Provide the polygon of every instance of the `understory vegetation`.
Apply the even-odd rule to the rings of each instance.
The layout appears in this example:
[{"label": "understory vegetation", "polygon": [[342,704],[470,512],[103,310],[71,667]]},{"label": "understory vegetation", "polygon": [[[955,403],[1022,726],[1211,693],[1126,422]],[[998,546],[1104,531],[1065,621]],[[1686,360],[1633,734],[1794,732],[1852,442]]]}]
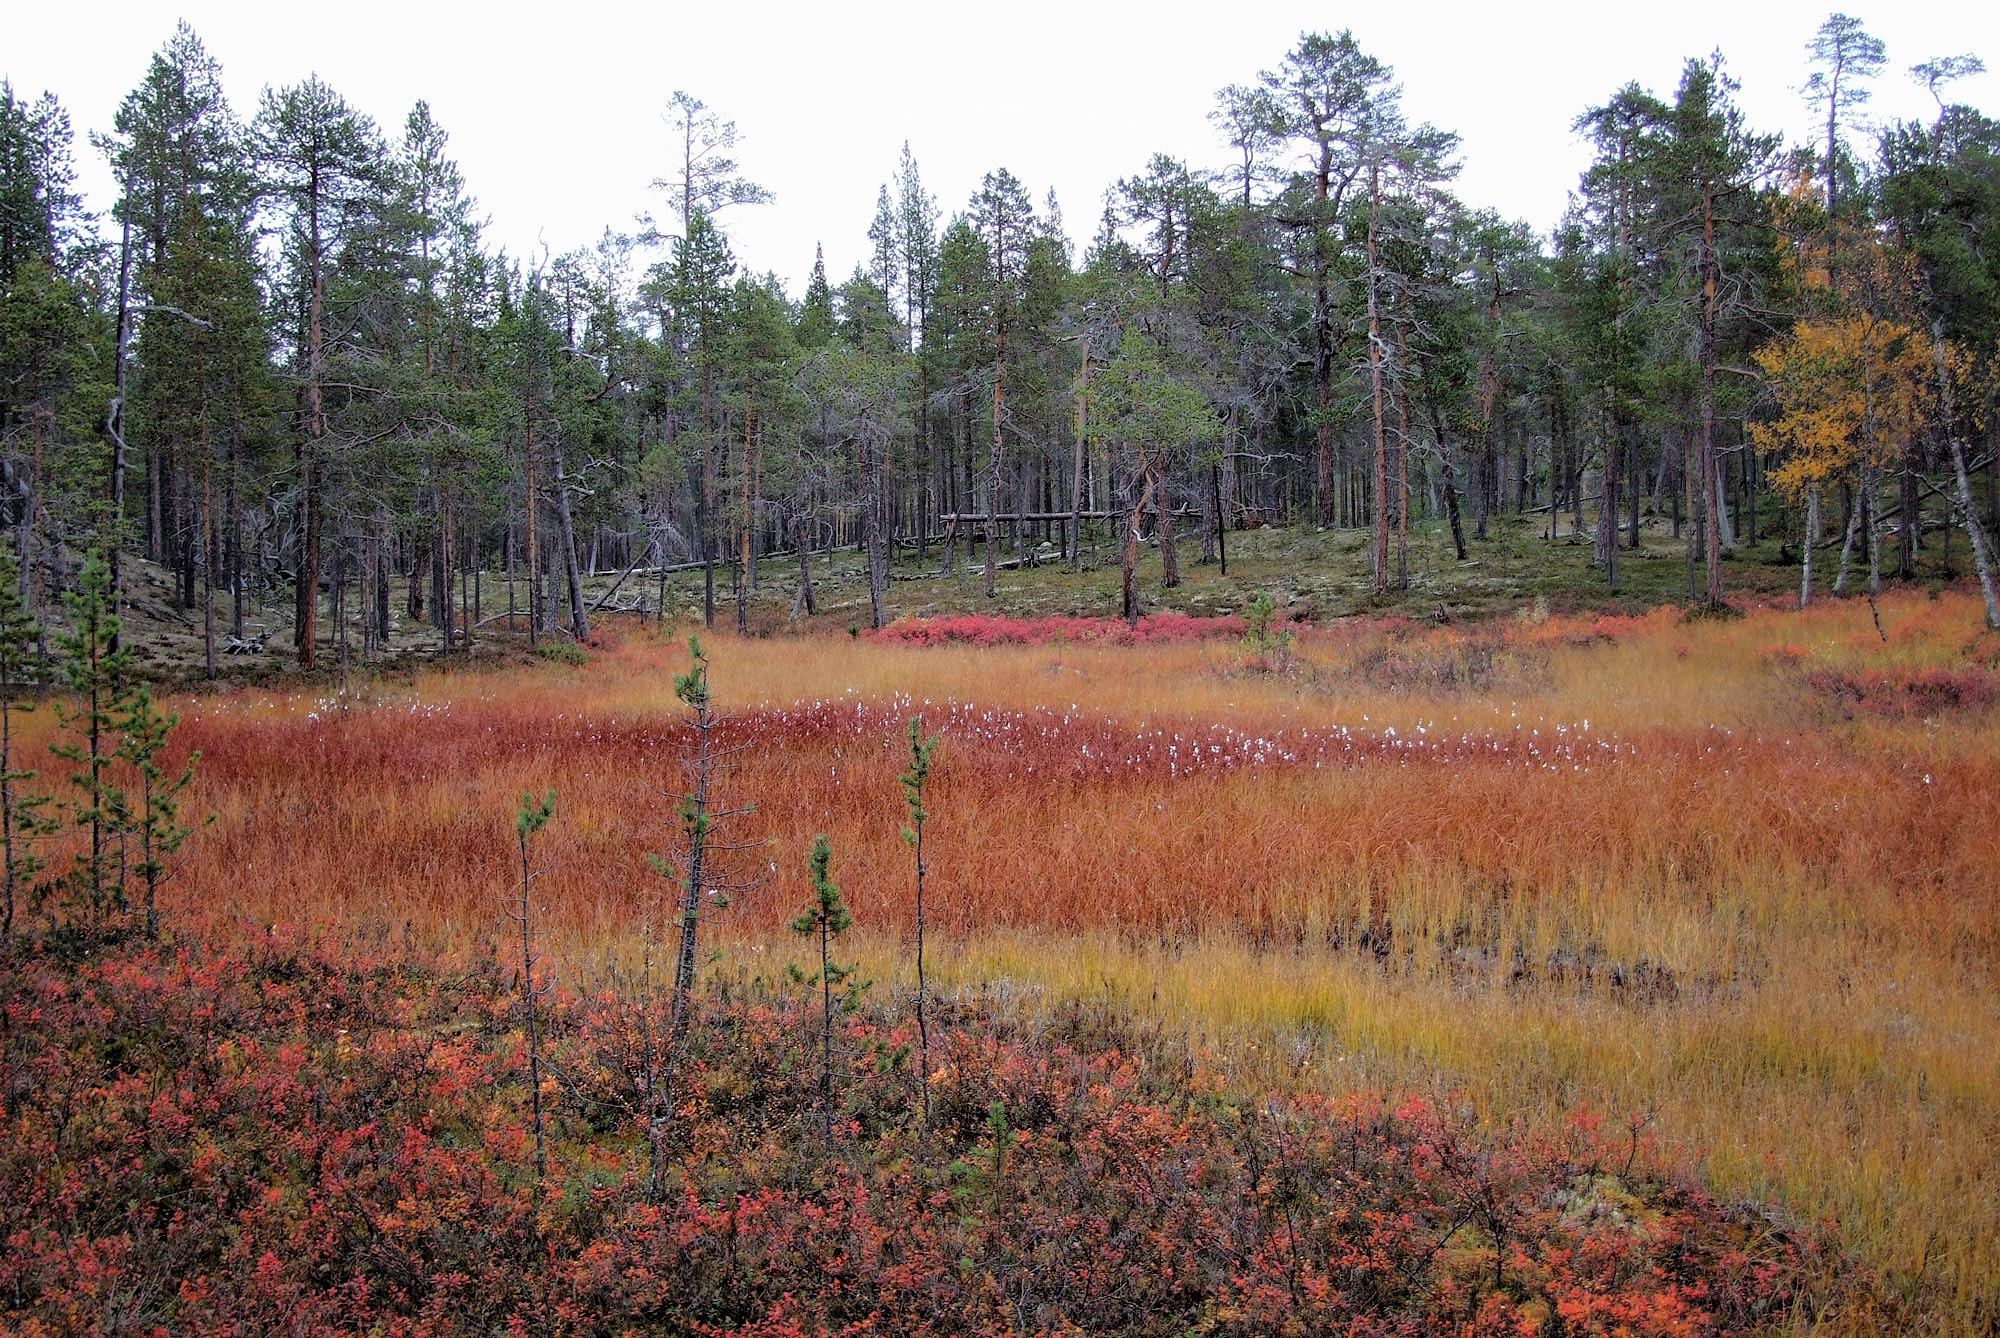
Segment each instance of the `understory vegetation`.
[{"label": "understory vegetation", "polygon": [[1837,1314],[1852,1324],[1883,1315],[1820,1230],[1711,1198],[1639,1133],[1583,1112],[1547,1133],[1489,1133],[1430,1103],[1233,1091],[1199,1054],[1156,1030],[1079,1008],[1022,1029],[953,1010],[936,1026],[933,1073],[915,1073],[910,1020],[871,1009],[842,1019],[840,1095],[826,1144],[818,1136],[817,1030],[807,997],[727,974],[704,999],[675,1109],[673,1170],[655,1194],[643,1138],[645,1015],[618,994],[562,998],[548,1009],[542,1097],[550,1112],[547,1169],[538,1173],[514,988],[493,965],[445,964],[390,946],[338,955],[278,932],[226,949],[193,937],[165,949],[132,939],[96,943],[87,960],[29,959],[0,978],[9,1020],[1,1072],[10,1137],[0,1149],[0,1314],[15,1333],[547,1333],[806,1334],[1438,1332],[1739,1333]]},{"label": "understory vegetation", "polygon": [[[1718,619],[1663,609],[1438,623],[1397,617],[1124,644],[1068,620],[981,629],[973,643],[917,630],[705,642],[713,689],[694,689],[677,636],[629,622],[604,629],[586,659],[184,699],[171,751],[202,750],[187,809],[212,816],[164,892],[166,938],[71,942],[48,917],[7,963],[7,1083],[22,1297],[66,1296],[49,1332],[90,1330],[138,1262],[179,1239],[216,1290],[143,1302],[190,1329],[252,1277],[422,1327],[472,1293],[519,1315],[678,1316],[688,1332],[833,1332],[847,1327],[1264,1332],[1341,1323],[1489,1332],[1965,1331],[1994,1320],[2000,1031],[1992,1012],[2000,761],[1992,746],[1999,659],[1971,593],[1894,593]],[[711,702],[712,814],[684,1068],[661,1064],[674,1008],[665,973],[685,882],[692,699]],[[902,839],[911,716],[942,739],[925,790],[931,1071],[917,1065],[912,852]],[[791,930],[816,894],[805,855],[823,834],[843,933],[823,1048],[819,954]],[[536,1175],[526,1080],[526,997],[537,998],[547,1176]],[[521,793],[561,795],[523,850],[511,830]],[[293,1084],[281,1104],[206,1094],[243,1076]],[[277,1162],[229,1143],[246,1139],[307,1139]],[[30,754],[53,723],[40,712],[14,721]],[[1153,1160],[1120,1162],[1119,1138],[1142,1142]],[[515,908],[533,920],[527,974]]]}]

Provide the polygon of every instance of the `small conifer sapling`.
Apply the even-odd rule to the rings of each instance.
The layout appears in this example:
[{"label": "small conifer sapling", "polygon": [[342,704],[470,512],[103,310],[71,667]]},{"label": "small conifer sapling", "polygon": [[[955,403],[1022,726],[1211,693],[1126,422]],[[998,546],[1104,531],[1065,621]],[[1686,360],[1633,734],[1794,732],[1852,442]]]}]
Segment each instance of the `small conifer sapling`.
[{"label": "small conifer sapling", "polygon": [[927,870],[924,841],[926,820],[925,792],[939,736],[924,737],[922,716],[913,716],[908,723],[910,766],[900,776],[910,820],[902,836],[915,853],[915,950],[917,985],[917,1016],[920,1048],[919,1069],[925,1129],[931,1122],[930,1070],[925,941],[927,920],[925,899]]},{"label": "small conifer sapling", "polygon": [[540,991],[535,981],[535,969],[538,959],[534,949],[530,892],[536,874],[532,871],[528,854],[529,837],[541,831],[552,818],[556,794],[552,788],[538,801],[531,793],[523,796],[516,824],[521,876],[517,907],[509,914],[517,922],[520,934],[521,978],[527,1026],[527,1048],[537,1180],[546,1178],[545,1132],[541,1093],[538,999]]},{"label": "small conifer sapling", "polygon": [[856,979],[857,966],[832,961],[833,940],[853,925],[852,917],[830,875],[832,850],[829,838],[823,834],[816,836],[809,862],[814,897],[807,909],[789,924],[794,933],[818,940],[820,967],[817,976],[804,979],[819,986],[822,996],[822,1062],[820,1101],[823,1132],[830,1144],[832,1137],[832,1037],[836,986],[840,987],[842,1012],[853,1008],[865,983]]}]

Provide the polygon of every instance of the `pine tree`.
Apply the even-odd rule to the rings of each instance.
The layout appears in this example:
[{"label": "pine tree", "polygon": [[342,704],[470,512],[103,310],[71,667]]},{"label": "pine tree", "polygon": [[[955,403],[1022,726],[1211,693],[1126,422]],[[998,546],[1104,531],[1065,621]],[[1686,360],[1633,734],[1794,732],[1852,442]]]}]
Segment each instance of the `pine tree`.
[{"label": "pine tree", "polygon": [[1704,604],[1713,610],[1723,604],[1721,466],[1716,437],[1719,399],[1716,379],[1725,332],[1723,322],[1746,305],[1748,286],[1743,271],[1731,261],[1746,251],[1759,258],[1769,255],[1768,244],[1741,244],[1745,230],[1764,235],[1771,209],[1758,189],[1766,183],[1777,139],[1748,132],[1733,99],[1736,83],[1723,72],[1719,55],[1708,62],[1688,61],[1666,124],[1658,169],[1666,175],[1664,236],[1679,240],[1691,258],[1693,324],[1695,328],[1696,411],[1692,428],[1695,444],[1691,464],[1699,475],[1701,546],[1705,559]]},{"label": "pine tree", "polygon": [[991,334],[992,366],[990,444],[987,459],[986,532],[984,550],[985,595],[996,596],[997,540],[1004,443],[1009,420],[1006,401],[1009,361],[1009,333],[1018,320],[1034,227],[1033,209],[1022,183],[1004,168],[987,174],[968,206],[968,218],[985,250],[986,263],[984,312]]},{"label": "pine tree", "polygon": [[537,1179],[547,1178],[544,1119],[541,1094],[540,1027],[538,1005],[543,988],[536,985],[535,974],[539,959],[534,947],[533,920],[530,893],[534,876],[529,860],[529,837],[541,831],[552,818],[557,793],[552,788],[539,801],[531,794],[523,795],[516,825],[521,875],[518,902],[510,914],[519,926],[521,985],[527,1029],[527,1052]]},{"label": "pine tree", "polygon": [[113,783],[114,736],[129,710],[133,654],[130,646],[120,644],[121,619],[111,611],[110,571],[99,551],[92,549],[79,573],[77,590],[64,596],[72,627],[57,638],[65,654],[63,681],[77,701],[57,706],[58,722],[70,738],[51,747],[52,754],[76,766],[69,778],[77,794],[67,805],[69,823],[89,833],[87,850],[77,853],[68,884],[93,928],[108,914],[126,912],[126,868],[119,842],[129,826],[130,814],[124,789]]},{"label": "pine tree", "polygon": [[[246,420],[260,409],[269,353],[256,280],[251,218],[254,196],[243,128],[223,92],[219,65],[184,21],[150,63],[146,75],[119,107],[113,134],[102,141],[122,188],[116,211],[130,245],[133,296],[127,324],[133,328],[129,402],[121,407],[118,435],[144,469],[142,514],[137,525],[148,557],[175,572],[175,605],[193,608],[201,569],[214,570],[213,477],[218,450],[240,448]],[[208,673],[215,673],[212,624],[205,620]],[[125,492],[122,455],[112,491]],[[115,581],[119,554],[109,553]]]},{"label": "pine tree", "polygon": [[[1973,492],[1967,442],[1974,420],[1977,395],[1965,393],[1953,365],[1993,360],[2000,341],[2000,123],[1968,106],[1946,103],[1943,89],[1952,80],[1984,69],[1976,57],[1960,56],[1930,61],[1912,70],[1939,101],[1939,115],[1931,125],[1902,123],[1885,136],[1882,208],[1898,250],[1914,273],[1918,323],[1927,327],[1935,394],[1930,398],[1934,432],[1943,441],[1952,472],[1952,507],[1967,533],[1990,627],[2000,628],[2000,563]],[[2000,492],[2000,465],[1988,458],[1989,488]],[[1905,487],[1905,506],[1914,512],[1914,487]],[[1985,417],[1992,417],[1989,389]]]},{"label": "pine tree", "polygon": [[835,334],[835,320],[832,292],[827,279],[822,245],[816,246],[815,257],[795,328],[795,338],[800,349],[809,352],[822,348]]},{"label": "pine tree", "polygon": [[111,391],[103,380],[110,363],[111,329],[104,316],[92,241],[87,240],[81,199],[74,189],[70,117],[51,94],[29,102],[0,79],[0,453],[8,478],[14,544],[22,569],[21,598],[30,612],[40,612],[45,526],[67,520],[78,528],[101,528],[108,477],[101,435]]},{"label": "pine tree", "polygon": [[915,959],[917,983],[917,1017],[920,1046],[919,1078],[923,1094],[924,1123],[927,1130],[931,1121],[930,1068],[930,1042],[927,1009],[928,995],[925,948],[927,922],[925,829],[929,814],[925,805],[925,793],[940,736],[924,737],[922,716],[909,719],[910,765],[899,775],[910,820],[902,834],[915,856]]},{"label": "pine tree", "polygon": [[1279,136],[1293,146],[1298,168],[1276,215],[1294,236],[1298,270],[1311,282],[1315,403],[1313,416],[1318,510],[1322,523],[1331,524],[1342,518],[1336,504],[1335,432],[1337,427],[1334,394],[1337,317],[1343,264],[1354,247],[1348,208],[1351,194],[1364,175],[1380,102],[1394,102],[1396,92],[1389,66],[1363,52],[1349,31],[1333,35],[1306,33],[1277,69],[1262,75],[1263,94]]},{"label": "pine tree", "polygon": [[792,968],[794,978],[820,989],[822,996],[822,1063],[820,1098],[823,1133],[831,1145],[833,1074],[832,1038],[836,987],[840,992],[841,1011],[852,1011],[865,984],[857,979],[858,966],[832,961],[832,941],[852,926],[853,919],[829,873],[832,851],[829,838],[823,834],[816,836],[809,862],[814,899],[806,910],[789,923],[790,930],[803,937],[817,938],[821,966],[816,975],[806,976]]},{"label": "pine tree", "polygon": [[671,279],[676,331],[696,369],[699,389],[698,412],[692,432],[684,434],[683,446],[688,476],[695,495],[697,541],[704,566],[704,627],[714,625],[718,458],[722,450],[722,434],[719,428],[718,377],[723,350],[731,278],[737,266],[726,239],[707,214],[697,209],[686,223],[686,235],[675,243]]},{"label": "pine tree", "polygon": [[881,290],[886,300],[892,302],[901,273],[901,252],[897,215],[892,203],[888,185],[884,184],[879,189],[875,215],[868,229],[870,252],[868,276]]},{"label": "pine tree", "polygon": [[923,187],[918,167],[905,141],[898,171],[897,235],[904,287],[904,321],[912,354],[918,359],[915,397],[912,404],[912,454],[909,473],[915,485],[918,562],[927,561],[934,495],[928,484],[932,453],[930,392],[935,360],[927,333],[938,279],[937,205]]},{"label": "pine tree", "polygon": [[286,228],[291,300],[299,315],[292,371],[304,398],[303,430],[297,440],[296,455],[300,489],[294,639],[299,665],[308,670],[317,665],[326,476],[332,451],[326,397],[330,343],[328,281],[341,247],[369,217],[368,201],[379,196],[386,174],[386,152],[374,123],[315,76],[299,85],[265,92],[255,128],[255,143],[267,193],[278,205]]},{"label": "pine tree", "polygon": [[193,829],[180,822],[179,799],[193,779],[200,752],[191,753],[179,774],[170,776],[159,761],[169,736],[180,720],[177,712],[161,713],[154,704],[150,688],[142,682],[131,690],[117,724],[121,737],[115,755],[132,766],[139,776],[139,807],[130,820],[139,838],[141,859],[136,870],[144,881],[144,921],[147,938],[157,938],[159,928],[158,891],[170,873],[166,859],[179,850]]},{"label": "pine tree", "polygon": [[719,909],[728,906],[728,879],[717,858],[744,847],[717,842],[716,824],[752,812],[748,805],[726,810],[717,806],[715,788],[719,772],[734,748],[718,748],[715,735],[720,724],[708,680],[709,661],[697,636],[689,636],[690,669],[675,678],[675,695],[691,712],[696,751],[683,765],[692,786],[680,796],[677,810],[682,826],[682,865],[677,869],[666,859],[649,855],[646,861],[654,874],[675,889],[679,934],[668,1027],[652,1090],[648,1122],[651,1147],[653,1193],[663,1193],[666,1155],[674,1106],[674,1084],[686,1039],[693,1022],[695,980],[699,962],[699,931],[705,903]]},{"label": "pine tree", "polygon": [[774,277],[761,282],[740,279],[733,291],[723,356],[731,391],[728,402],[741,426],[732,444],[740,447],[735,466],[736,609],[738,633],[749,632],[749,599],[755,585],[758,539],[764,502],[772,476],[781,485],[788,471],[786,459],[767,459],[768,442],[794,438],[798,405],[791,375],[798,352],[788,305]]},{"label": "pine tree", "polygon": [[1867,84],[1886,65],[1886,50],[1881,40],[1867,33],[1858,19],[1839,13],[1828,16],[1807,45],[1808,56],[1815,68],[1801,92],[1809,106],[1825,110],[1825,144],[1823,160],[1825,211],[1829,222],[1838,216],[1838,192],[1842,125],[1850,123],[1872,94]]}]

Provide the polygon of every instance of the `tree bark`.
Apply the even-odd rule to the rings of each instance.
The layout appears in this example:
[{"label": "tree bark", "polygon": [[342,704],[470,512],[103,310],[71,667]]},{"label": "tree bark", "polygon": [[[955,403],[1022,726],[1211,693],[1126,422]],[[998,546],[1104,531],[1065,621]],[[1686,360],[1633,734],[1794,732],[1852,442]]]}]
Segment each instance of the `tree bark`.
[{"label": "tree bark", "polygon": [[1083,509],[1088,395],[1091,366],[1091,334],[1086,330],[1081,339],[1081,358],[1075,389],[1076,405],[1072,459],[1070,511],[1067,558],[1072,571],[1081,570],[1081,522]]},{"label": "tree bark", "polygon": [[1821,498],[1819,488],[1815,486],[1808,491],[1802,562],[1800,608],[1808,607],[1812,602],[1814,554],[1819,538],[1821,523]]},{"label": "tree bark", "polygon": [[1136,623],[1139,616],[1139,603],[1136,580],[1136,569],[1143,517],[1153,497],[1153,479],[1149,464],[1141,453],[1141,492],[1133,511],[1122,545],[1122,614],[1129,622]]},{"label": "tree bark", "polygon": [[743,455],[739,488],[740,514],[738,520],[739,565],[736,594],[736,621],[739,634],[748,635],[748,601],[753,575],[752,534],[752,455],[755,412],[754,402],[746,403],[744,415]]},{"label": "tree bark", "polygon": [[[1940,406],[1944,421],[1944,434],[1953,466],[1957,496],[1957,508],[1971,548],[1985,606],[1987,627],[2000,630],[2000,598],[1996,598],[1996,584],[1992,548],[1978,515],[1962,443],[1957,433],[1943,322],[1941,317],[1934,317],[1931,323],[1935,364],[1940,394]],[[1989,468],[2000,472],[2000,460],[1996,460]],[[1906,500],[1906,510],[1915,510]]]},{"label": "tree bark", "polygon": [[1367,238],[1367,304],[1373,438],[1372,569],[1373,589],[1379,594],[1388,586],[1389,538],[1388,474],[1377,238],[1377,215],[1380,203],[1379,168],[1370,167],[1370,207]]},{"label": "tree bark", "polygon": [[1172,500],[1163,480],[1156,497],[1154,507],[1158,522],[1158,532],[1163,568],[1163,588],[1170,589],[1178,587],[1181,583],[1180,571],[1171,518]]},{"label": "tree bark", "polygon": [[997,327],[996,357],[994,367],[993,416],[987,491],[987,520],[984,550],[984,593],[989,598],[996,596],[996,553],[998,522],[998,495],[1001,484],[1001,460],[1004,411],[1006,327],[1004,316]]},{"label": "tree bark", "polygon": [[590,633],[582,591],[582,584],[570,502],[563,446],[559,435],[551,440],[556,488],[557,515],[571,616],[571,633],[578,642],[588,641]]},{"label": "tree bark", "polygon": [[1715,198],[1712,190],[1703,191],[1703,227],[1699,258],[1702,286],[1702,302],[1699,341],[1700,383],[1699,452],[1703,493],[1703,542],[1706,572],[1705,603],[1712,609],[1723,604],[1722,548],[1718,464],[1715,447],[1715,384],[1717,329],[1720,297],[1715,248]]}]

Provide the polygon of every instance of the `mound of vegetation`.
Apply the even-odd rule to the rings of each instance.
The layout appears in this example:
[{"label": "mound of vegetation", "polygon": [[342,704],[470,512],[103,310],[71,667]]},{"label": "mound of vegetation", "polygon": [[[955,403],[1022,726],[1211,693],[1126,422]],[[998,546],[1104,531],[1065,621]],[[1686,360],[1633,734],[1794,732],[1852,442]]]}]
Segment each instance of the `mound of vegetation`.
[{"label": "mound of vegetation", "polygon": [[[540,1092],[530,1089],[520,982],[491,963],[449,965],[400,948],[320,947],[279,930],[234,941],[104,936],[23,943],[0,962],[0,1326],[17,1333],[976,1333],[1712,1334],[1780,1329],[1802,1317],[1881,1321],[1825,1235],[1709,1199],[1627,1129],[1604,1132],[1585,1114],[1556,1135],[1488,1134],[1436,1105],[1231,1093],[1185,1045],[1079,1012],[1031,1032],[959,1009],[931,1022],[931,1073],[917,1072],[913,1029],[901,1013],[860,1006],[841,1016],[824,1088],[818,996],[795,986],[726,976],[702,999],[676,1065],[657,1063],[665,1011],[639,992],[540,999]],[[649,1120],[656,1084],[671,1084],[666,1128]]]},{"label": "mound of vegetation", "polygon": [[1143,616],[1131,621],[1106,618],[1051,616],[1028,618],[973,614],[903,619],[870,633],[871,638],[891,643],[920,646],[958,644],[979,646],[1078,643],[1141,645],[1244,636],[1247,624],[1240,615],[1194,616],[1170,611]]},{"label": "mound of vegetation", "polygon": [[1983,708],[2000,699],[2000,676],[1975,666],[1960,668],[1927,668],[1850,671],[1828,667],[1813,669],[1805,673],[1805,682],[1812,691],[1851,715],[1858,712],[1895,718],[1934,716],[1946,710]]}]

